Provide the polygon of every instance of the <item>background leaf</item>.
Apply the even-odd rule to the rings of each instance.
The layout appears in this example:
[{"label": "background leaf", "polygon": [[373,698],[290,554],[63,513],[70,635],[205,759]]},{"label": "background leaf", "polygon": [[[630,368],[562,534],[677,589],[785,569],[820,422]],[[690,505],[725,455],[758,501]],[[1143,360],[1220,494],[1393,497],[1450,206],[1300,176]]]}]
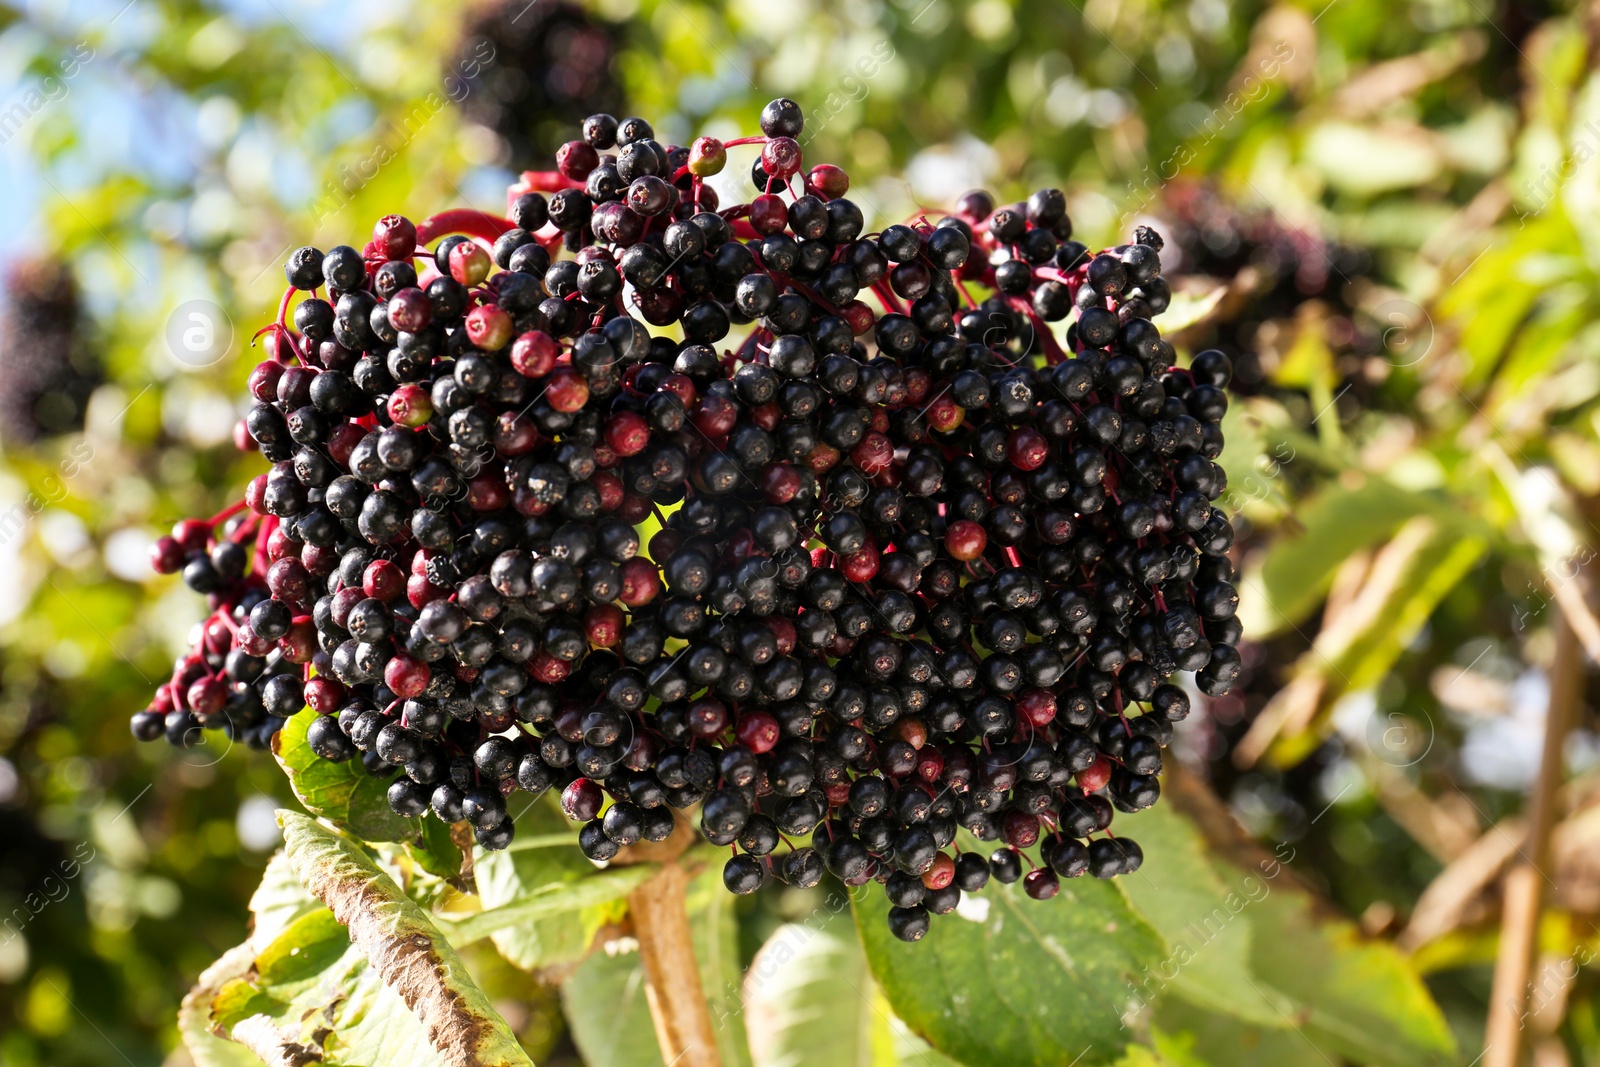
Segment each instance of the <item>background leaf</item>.
[{"label": "background leaf", "polygon": [[771,935],[750,964],[743,987],[751,1037],[751,1059],[756,1067],[794,1067],[814,1061],[847,1067],[948,1067],[954,1062],[932,1049],[895,1016],[873,977],[851,919],[824,907],[802,922],[784,924]]}]

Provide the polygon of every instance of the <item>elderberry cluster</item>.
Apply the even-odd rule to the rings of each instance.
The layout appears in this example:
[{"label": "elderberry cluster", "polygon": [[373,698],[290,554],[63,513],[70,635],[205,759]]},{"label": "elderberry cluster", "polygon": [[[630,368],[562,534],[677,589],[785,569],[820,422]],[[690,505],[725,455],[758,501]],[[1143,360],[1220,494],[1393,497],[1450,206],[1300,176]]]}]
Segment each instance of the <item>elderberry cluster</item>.
[{"label": "elderberry cluster", "polygon": [[[210,727],[259,745],[308,704],[312,750],[386,778],[394,811],[470,823],[486,849],[512,841],[508,797],[557,790],[591,860],[672,834],[675,809],[697,808],[705,837],[732,850],[723,879],[738,894],[775,877],[793,885],[884,883],[894,933],[910,941],[993,877],[1048,899],[1064,877],[1126,874],[1143,862],[1137,843],[1108,833],[1114,810],[1137,811],[1157,801],[1163,750],[1191,703],[1175,672],[1209,695],[1226,692],[1240,671],[1228,518],[1216,507],[1229,360],[1203,351],[1183,369],[1151,320],[1170,300],[1153,231],[1095,255],[1076,240],[1059,190],[1003,206],[974,191],[949,214],[867,232],[844,171],[824,163],[802,171],[799,107],[779,99],[762,111],[760,137],[663,146],[643,119],[592,115],[549,172],[529,173],[511,191],[509,220],[453,211],[422,223],[386,216],[364,248],[298,249],[285,266],[290,288],[250,387],[255,400],[238,436],[271,464],[229,513],[183,523],[155,548],[155,564],[211,598],[213,614],[133,732],[186,745]],[[742,144],[758,145],[751,201],[723,207],[705,182]],[[956,847],[958,828],[999,846],[988,856]]]}]

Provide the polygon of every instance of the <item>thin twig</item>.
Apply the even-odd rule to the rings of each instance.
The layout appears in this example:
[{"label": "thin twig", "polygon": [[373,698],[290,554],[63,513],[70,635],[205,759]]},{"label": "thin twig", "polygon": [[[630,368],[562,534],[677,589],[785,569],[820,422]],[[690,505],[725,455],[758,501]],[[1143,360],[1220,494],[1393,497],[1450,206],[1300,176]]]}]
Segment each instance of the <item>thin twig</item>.
[{"label": "thin twig", "polygon": [[628,905],[647,980],[646,994],[663,1061],[673,1067],[723,1067],[694,952],[686,900],[686,888],[690,875],[684,864],[684,853],[697,837],[692,824],[680,817],[674,834],[660,845],[636,844],[619,861],[648,861],[661,863],[658,872],[628,895]]},{"label": "thin twig", "polygon": [[1528,1002],[1529,980],[1536,947],[1550,837],[1555,818],[1557,794],[1562,774],[1564,741],[1580,700],[1583,664],[1581,646],[1565,612],[1554,614],[1555,652],[1550,671],[1550,692],[1539,774],[1528,802],[1529,831],[1526,844],[1506,874],[1500,940],[1488,1010],[1483,1067],[1518,1067]]}]

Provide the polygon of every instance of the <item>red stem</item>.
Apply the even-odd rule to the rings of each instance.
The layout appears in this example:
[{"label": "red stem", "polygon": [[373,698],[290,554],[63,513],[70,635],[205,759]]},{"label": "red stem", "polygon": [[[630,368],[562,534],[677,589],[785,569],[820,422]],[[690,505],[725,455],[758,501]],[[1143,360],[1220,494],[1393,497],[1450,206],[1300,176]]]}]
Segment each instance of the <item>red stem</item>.
[{"label": "red stem", "polygon": [[417,226],[417,244],[429,244],[449,233],[460,233],[492,242],[503,234],[516,227],[507,219],[484,212],[471,209],[452,209],[430,216]]}]

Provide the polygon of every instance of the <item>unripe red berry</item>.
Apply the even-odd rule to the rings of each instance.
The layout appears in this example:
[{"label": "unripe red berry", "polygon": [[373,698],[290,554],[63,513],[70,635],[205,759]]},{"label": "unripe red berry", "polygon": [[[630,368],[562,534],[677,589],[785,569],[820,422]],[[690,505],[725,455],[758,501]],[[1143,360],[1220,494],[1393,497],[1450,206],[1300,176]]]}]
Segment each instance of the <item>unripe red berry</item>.
[{"label": "unripe red berry", "polygon": [[466,316],[465,327],[469,339],[478,347],[487,351],[497,351],[510,342],[513,327],[511,316],[497,305],[485,304],[472,309]]},{"label": "unripe red berry", "polygon": [[888,469],[893,460],[894,446],[882,432],[868,433],[851,451],[851,462],[864,474],[870,477]]},{"label": "unripe red berry", "polygon": [[405,591],[406,576],[399,566],[389,560],[375,560],[368,564],[363,573],[362,591],[367,596],[391,603],[398,599]]},{"label": "unripe red berry", "polygon": [[735,730],[735,734],[740,744],[756,755],[761,755],[771,750],[777,743],[781,734],[779,723],[772,715],[762,711],[753,711],[741,716]]},{"label": "unripe red berry", "polygon": [[185,693],[187,704],[191,710],[200,715],[209,715],[220,711],[226,702],[228,692],[226,684],[218,677],[204,677],[193,683]]},{"label": "unripe red berry", "polygon": [[811,168],[808,175],[809,184],[825,199],[836,199],[845,195],[850,186],[849,176],[844,170],[834,164],[822,163]]},{"label": "unripe red berry", "polygon": [[1026,812],[1013,810],[1006,812],[1002,820],[1002,835],[1008,844],[1018,849],[1024,849],[1030,847],[1037,842],[1040,830],[1038,817]]},{"label": "unripe red berry", "polygon": [[199,519],[183,519],[174,526],[172,536],[186,552],[204,551],[210,541],[212,529],[210,525]]},{"label": "unripe red berry", "polygon": [[1079,787],[1087,793],[1096,792],[1105,787],[1110,780],[1112,768],[1110,762],[1103,756],[1099,756],[1090,766],[1077,772],[1076,781]]},{"label": "unripe red berry", "polygon": [[419,696],[426,689],[431,677],[431,670],[428,664],[414,660],[404,654],[399,654],[390,659],[384,670],[384,682],[397,697],[408,699]]},{"label": "unripe red berry", "polygon": [[305,696],[307,705],[320,714],[334,714],[339,708],[345,697],[345,688],[338,680],[328,676],[320,675],[309,680],[305,686]]},{"label": "unripe red berry", "polygon": [[[170,536],[163,536],[155,541],[150,550],[150,558],[152,569],[161,574],[173,574],[182,569],[186,557],[186,553],[176,539]],[[265,476],[260,476],[264,490]]]},{"label": "unripe red berry", "polygon": [[1056,717],[1057,709],[1055,694],[1045,689],[1031,689],[1021,693],[1016,702],[1016,708],[1020,717],[1036,729],[1042,728],[1050,723]]},{"label": "unripe red berry", "polygon": [[433,416],[433,406],[429,389],[417,383],[409,383],[397,387],[391,395],[387,405],[387,410],[391,420],[398,425],[413,428],[425,425]]},{"label": "unripe red berry", "polygon": [[765,235],[781,232],[788,224],[787,206],[781,198],[773,194],[764,194],[755,198],[750,205],[749,220],[752,227],[757,233]]},{"label": "unripe red berry", "polygon": [[553,656],[544,650],[540,650],[529,662],[530,674],[537,680],[546,684],[555,684],[565,679],[571,673],[572,663]]},{"label": "unripe red berry", "polygon": [[586,634],[590,644],[598,648],[612,648],[620,641],[626,624],[626,615],[613,604],[592,606],[585,616],[585,624]]},{"label": "unripe red berry", "polygon": [[581,140],[565,142],[557,151],[556,156],[557,169],[565,177],[574,181],[584,181],[599,163],[599,155],[592,146]]},{"label": "unripe red berry", "polygon": [[950,524],[945,535],[945,550],[953,559],[964,562],[973,560],[981,556],[987,544],[987,532],[979,523],[969,520],[959,520]]},{"label": "unripe red berry", "polygon": [[514,369],[525,378],[540,378],[546,376],[554,367],[561,352],[561,346],[553,337],[542,331],[530,331],[520,335],[512,345],[511,362]]},{"label": "unripe red berry", "polygon": [[965,410],[947,396],[941,396],[928,405],[925,414],[930,428],[937,432],[948,433],[961,425],[965,417]]},{"label": "unripe red berry", "polygon": [[762,149],[761,156],[762,167],[771,177],[780,181],[786,180],[800,169],[802,153],[798,142],[790,137],[776,137],[768,140]]},{"label": "unripe red berry", "polygon": [[856,552],[845,555],[839,559],[839,570],[846,580],[853,582],[868,582],[878,573],[880,560],[877,548],[870,543]]},{"label": "unripe red berry", "polygon": [[1047,900],[1055,896],[1059,890],[1059,879],[1054,871],[1046,867],[1040,867],[1028,873],[1024,878],[1024,891],[1031,898],[1037,900]]},{"label": "unripe red berry", "polygon": [[944,889],[953,881],[955,873],[955,864],[953,859],[942,851],[935,858],[931,867],[922,874],[922,882],[927,889],[934,890]]},{"label": "unripe red berry", "polygon": [[492,269],[493,263],[485,248],[473,241],[464,241],[451,249],[446,266],[449,274],[456,282],[468,287],[472,287],[482,284]]},{"label": "unripe red berry", "polygon": [[417,233],[415,225],[407,218],[397,215],[386,215],[376,224],[373,231],[373,243],[387,260],[410,260],[415,253]]},{"label": "unripe red berry", "polygon": [[576,822],[588,822],[598,815],[604,803],[604,792],[599,784],[586,778],[578,778],[567,785],[561,795],[562,810],[569,820]]},{"label": "unripe red berry", "polygon": [[690,173],[700,177],[709,177],[721,172],[725,167],[727,160],[727,150],[719,139],[709,136],[702,136],[695,139],[691,146],[687,166]]},{"label": "unripe red berry", "polygon": [[427,296],[420,288],[408,287],[400,290],[391,297],[387,306],[387,312],[390,323],[397,330],[412,333],[420,332],[429,325],[432,315],[432,306]]},{"label": "unripe red berry", "polygon": [[607,445],[618,455],[624,457],[636,455],[649,444],[651,433],[650,426],[642,416],[633,411],[622,411],[615,414],[607,421],[604,431]]},{"label": "unripe red berry", "polygon": [[650,602],[660,593],[661,583],[655,564],[648,560],[637,557],[623,564],[621,568],[622,583],[621,602],[631,608],[641,606]]},{"label": "unripe red berry", "polygon": [[579,373],[565,368],[550,375],[546,391],[546,398],[555,410],[565,412],[577,412],[588,402],[590,392],[588,384]]},{"label": "unripe red berry", "polygon": [[1007,444],[1007,456],[1012,465],[1024,471],[1032,471],[1042,465],[1049,456],[1049,445],[1043,435],[1031,427],[1025,427],[1012,431]]}]

